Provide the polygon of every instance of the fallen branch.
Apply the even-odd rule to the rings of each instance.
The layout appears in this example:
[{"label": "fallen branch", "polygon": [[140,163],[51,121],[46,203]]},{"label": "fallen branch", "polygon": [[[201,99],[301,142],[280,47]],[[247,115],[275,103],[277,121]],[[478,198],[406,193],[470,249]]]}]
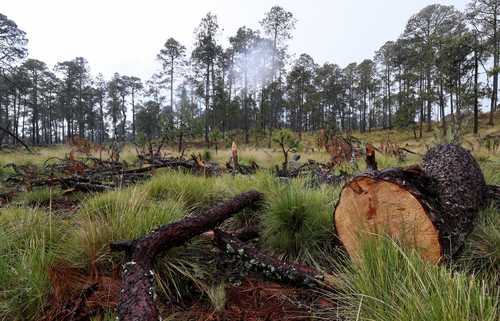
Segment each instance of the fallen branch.
[{"label": "fallen branch", "polygon": [[163,226],[142,238],[131,241],[124,241],[112,243],[110,247],[112,251],[124,251],[129,261],[124,264],[122,272],[122,283],[118,307],[119,320],[126,321],[142,320],[147,321],[156,321],[160,318],[155,302],[154,275],[153,268],[155,258],[159,253],[183,244],[192,238],[214,228],[229,217],[247,207],[254,205],[263,199],[263,195],[255,190],[239,195],[232,199],[208,210],[203,215],[187,217],[177,222]]},{"label": "fallen branch", "polygon": [[0,130],[12,137],[14,138],[14,140],[18,142],[22,145],[31,153],[32,153],[32,151],[27,144],[9,130],[0,126]]},{"label": "fallen branch", "polygon": [[252,246],[244,243],[236,237],[219,230],[214,230],[214,240],[217,247],[228,257],[232,259],[237,263],[239,267],[247,272],[255,272],[263,274],[267,278],[273,280],[290,284],[296,286],[309,288],[328,287],[334,287],[336,283],[334,276],[322,272],[310,267],[302,265],[287,263],[279,259],[264,253]]}]

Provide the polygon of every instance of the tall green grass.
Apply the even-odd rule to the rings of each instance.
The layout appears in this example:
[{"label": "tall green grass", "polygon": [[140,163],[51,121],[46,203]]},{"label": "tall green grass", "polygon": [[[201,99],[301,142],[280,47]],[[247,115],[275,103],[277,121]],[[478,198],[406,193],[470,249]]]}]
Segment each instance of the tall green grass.
[{"label": "tall green grass", "polygon": [[462,264],[465,269],[480,276],[500,283],[500,211],[492,206],[481,211],[479,215],[479,219],[474,230],[466,241],[464,250],[458,261]]},{"label": "tall green grass", "polygon": [[288,184],[279,185],[275,190],[268,194],[268,206],[263,214],[262,221],[263,242],[265,246],[290,259],[306,260],[320,254],[322,249],[327,248],[334,241],[333,228],[333,210],[337,197],[338,191],[328,187],[314,189],[307,186],[303,180],[293,180]]},{"label": "tall green grass", "polygon": [[468,275],[450,271],[446,266],[435,266],[423,261],[415,250],[405,250],[393,241],[385,237],[371,237],[361,246],[360,261],[355,264],[351,263],[342,269],[342,277],[343,285],[339,292],[326,294],[340,303],[340,310],[330,311],[323,316],[335,316],[339,314],[346,320],[368,320],[387,321],[400,320],[423,321],[499,321],[499,293],[489,283]]},{"label": "tall green grass", "polygon": [[166,171],[161,173],[145,184],[145,189],[147,192],[147,196],[153,200],[162,200],[170,198],[177,198],[190,207],[207,203],[218,197],[214,191],[215,178],[208,177],[196,176],[176,171]]},{"label": "tall green grass", "polygon": [[42,187],[43,188],[38,188],[22,193],[18,194],[13,201],[21,205],[28,206],[36,207],[45,206],[49,206],[52,200],[62,196],[63,192],[60,188],[56,188]]},{"label": "tall green grass", "polygon": [[36,320],[40,313],[46,307],[51,288],[48,276],[48,269],[55,259],[54,249],[61,238],[64,230],[64,222],[43,211],[33,209],[14,208],[10,209],[1,209],[0,214],[0,319],[11,320]]},{"label": "tall green grass", "polygon": [[[184,200],[180,195],[151,202],[149,186],[146,184],[94,196],[84,202],[81,209],[75,216],[75,225],[60,245],[58,249],[59,258],[75,267],[106,274],[112,270],[114,266],[124,263],[123,255],[109,252],[109,244],[114,241],[135,239],[147,234],[159,226],[177,221],[186,215],[189,211],[185,206]],[[157,261],[156,277],[161,296],[170,301],[177,301],[185,294],[196,288],[201,288],[200,283],[207,275],[206,247],[204,243],[198,240],[194,240],[185,246],[169,250]]]},{"label": "tall green grass", "polygon": [[137,186],[120,190],[97,195],[90,198],[83,202],[80,211],[74,216],[75,224],[74,229],[62,243],[60,249],[62,256],[76,266],[84,268],[92,264],[98,264],[113,260],[109,250],[109,244],[113,241],[134,239],[146,234],[158,226],[178,220],[186,214],[186,210],[182,202],[175,199],[167,199],[162,201],[152,202],[148,201],[147,192],[142,186]]}]

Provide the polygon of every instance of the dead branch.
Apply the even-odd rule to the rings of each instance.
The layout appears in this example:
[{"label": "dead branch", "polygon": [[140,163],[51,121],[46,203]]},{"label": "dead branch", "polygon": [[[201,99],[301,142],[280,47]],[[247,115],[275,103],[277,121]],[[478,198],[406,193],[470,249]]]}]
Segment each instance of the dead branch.
[{"label": "dead branch", "polygon": [[140,320],[149,321],[155,321],[159,319],[159,314],[155,302],[154,275],[153,268],[155,258],[159,253],[183,244],[192,238],[213,228],[234,214],[249,206],[255,205],[263,199],[263,195],[255,190],[239,195],[232,199],[208,210],[203,215],[187,217],[177,222],[163,226],[142,238],[130,241],[112,243],[110,247],[112,251],[124,251],[129,261],[124,264],[122,272],[122,284],[118,308],[119,320],[126,321]]},{"label": "dead branch", "polygon": [[246,272],[256,272],[262,274],[269,279],[294,285],[295,286],[310,288],[327,287],[331,287],[335,286],[335,277],[307,266],[289,263],[283,261],[270,255],[266,254],[252,246],[244,243],[236,237],[217,229],[214,232],[214,240],[216,245],[223,253],[227,257],[233,261],[238,267]]},{"label": "dead branch", "polygon": [[0,126],[0,130],[12,137],[14,140],[18,142],[23,146],[31,153],[32,153],[32,151],[27,144],[9,130]]}]

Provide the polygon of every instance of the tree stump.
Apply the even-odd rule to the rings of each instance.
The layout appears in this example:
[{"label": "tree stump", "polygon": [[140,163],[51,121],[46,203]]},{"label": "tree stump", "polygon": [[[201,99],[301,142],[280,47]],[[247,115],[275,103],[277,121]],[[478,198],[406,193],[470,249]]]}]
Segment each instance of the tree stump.
[{"label": "tree stump", "polygon": [[485,199],[486,187],[481,170],[469,152],[456,145],[441,145],[432,149],[425,155],[422,168],[417,166],[405,169],[395,168],[382,171],[370,171],[356,176],[344,186],[335,210],[335,225],[339,238],[352,258],[357,259],[361,240],[366,236],[372,234],[386,234],[406,246],[416,248],[425,260],[435,263],[453,256],[461,247],[473,227],[474,220]]}]

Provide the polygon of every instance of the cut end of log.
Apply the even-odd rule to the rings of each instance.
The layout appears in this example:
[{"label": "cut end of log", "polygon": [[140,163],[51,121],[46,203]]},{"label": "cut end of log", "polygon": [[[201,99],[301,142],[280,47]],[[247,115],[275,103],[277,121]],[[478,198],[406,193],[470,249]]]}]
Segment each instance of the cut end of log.
[{"label": "cut end of log", "polygon": [[443,251],[440,244],[439,233],[430,218],[430,213],[414,195],[407,189],[399,184],[384,179],[366,175],[357,177],[345,186],[343,190],[335,212],[335,223],[338,235],[351,257],[357,260],[360,246],[365,237],[375,234],[385,234],[405,245],[419,250],[423,258],[436,264],[441,258]]}]

